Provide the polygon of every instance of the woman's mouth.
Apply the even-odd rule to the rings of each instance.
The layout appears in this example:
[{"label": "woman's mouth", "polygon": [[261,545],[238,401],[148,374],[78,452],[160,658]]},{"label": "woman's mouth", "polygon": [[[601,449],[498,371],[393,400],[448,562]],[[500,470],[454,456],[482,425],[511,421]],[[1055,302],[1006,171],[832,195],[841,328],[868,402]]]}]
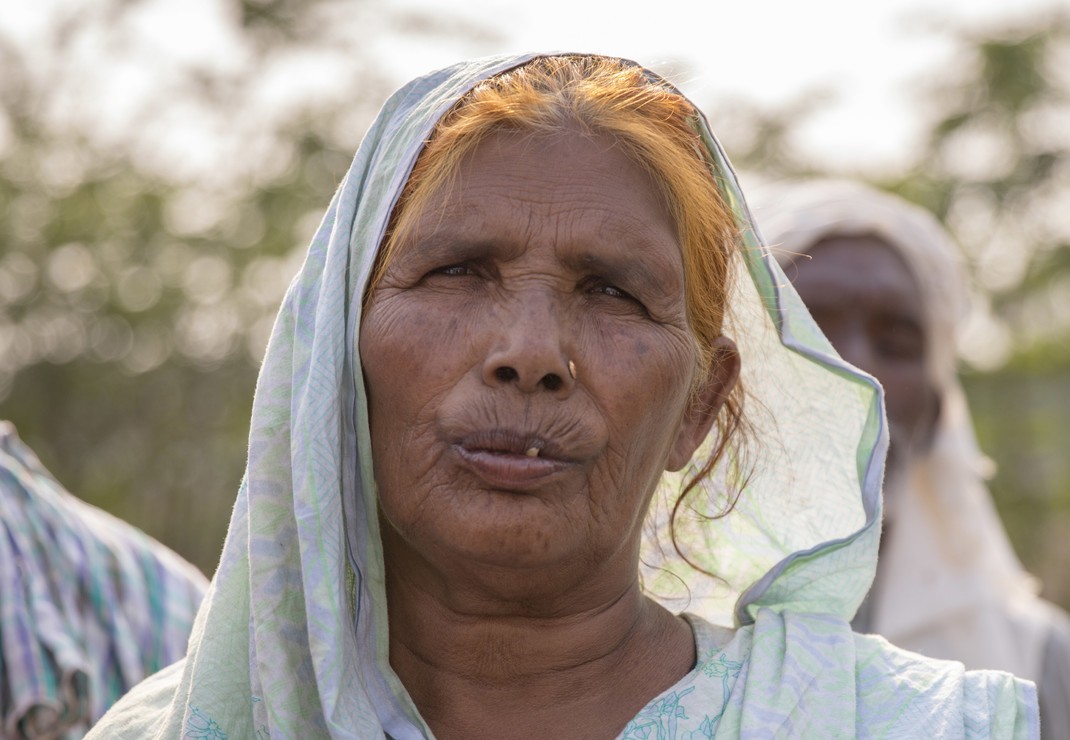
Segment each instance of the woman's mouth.
[{"label": "woman's mouth", "polygon": [[453,447],[464,466],[494,488],[514,490],[523,490],[539,482],[543,479],[572,467],[575,461],[565,457],[556,444],[537,435],[509,430],[494,429],[477,432],[466,436],[454,443]]}]

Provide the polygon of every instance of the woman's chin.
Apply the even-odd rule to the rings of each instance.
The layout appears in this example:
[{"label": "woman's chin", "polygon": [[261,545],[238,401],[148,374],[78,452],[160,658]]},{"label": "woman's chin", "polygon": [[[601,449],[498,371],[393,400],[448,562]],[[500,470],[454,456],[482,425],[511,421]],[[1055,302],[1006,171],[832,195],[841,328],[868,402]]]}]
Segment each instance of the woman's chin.
[{"label": "woman's chin", "polygon": [[581,533],[573,532],[572,519],[555,504],[513,492],[490,491],[485,493],[486,499],[492,499],[470,517],[465,517],[450,540],[455,548],[477,562],[508,568],[546,567],[554,562],[571,558],[584,546],[586,537]]},{"label": "woman's chin", "polygon": [[465,493],[463,501],[454,500],[448,510],[438,512],[427,518],[405,539],[432,568],[462,572],[472,575],[483,572],[495,578],[510,575],[519,579],[549,576],[558,571],[568,571],[589,557],[590,537],[587,531],[576,531],[577,515],[569,512],[565,502],[513,491],[482,490]]}]

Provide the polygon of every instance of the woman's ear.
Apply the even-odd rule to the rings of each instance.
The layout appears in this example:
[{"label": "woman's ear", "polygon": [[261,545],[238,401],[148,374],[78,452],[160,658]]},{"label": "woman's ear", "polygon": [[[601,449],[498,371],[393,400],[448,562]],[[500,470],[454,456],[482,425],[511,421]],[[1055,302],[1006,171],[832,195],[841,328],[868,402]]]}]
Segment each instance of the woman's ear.
[{"label": "woman's ear", "polygon": [[666,464],[666,470],[679,471],[691,458],[695,451],[707,436],[715,419],[738,381],[740,369],[740,358],[735,343],[729,338],[721,336],[713,344],[713,360],[705,378],[700,379],[697,389],[692,394]]}]

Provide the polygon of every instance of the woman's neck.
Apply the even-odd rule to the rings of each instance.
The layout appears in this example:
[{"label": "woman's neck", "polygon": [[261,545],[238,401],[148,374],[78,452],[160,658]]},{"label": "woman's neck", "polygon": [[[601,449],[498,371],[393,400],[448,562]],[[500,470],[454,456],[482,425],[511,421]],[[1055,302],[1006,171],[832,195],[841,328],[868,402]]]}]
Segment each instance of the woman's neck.
[{"label": "woman's neck", "polygon": [[551,736],[614,737],[643,706],[686,674],[695,663],[694,637],[688,625],[642,595],[636,581],[600,603],[534,616],[520,604],[512,615],[498,603],[490,610],[463,608],[406,578],[388,578],[391,664],[436,737],[527,737],[536,729]]}]

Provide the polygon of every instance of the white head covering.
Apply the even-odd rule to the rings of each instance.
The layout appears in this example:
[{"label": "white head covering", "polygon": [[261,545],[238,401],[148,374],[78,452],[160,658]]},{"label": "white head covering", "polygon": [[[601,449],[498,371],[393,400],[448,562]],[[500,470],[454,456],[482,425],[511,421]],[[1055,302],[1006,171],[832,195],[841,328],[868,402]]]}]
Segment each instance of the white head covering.
[{"label": "white head covering", "polygon": [[[429,732],[389,663],[384,572],[364,387],[357,353],[361,302],[390,214],[420,150],[440,118],[476,83],[530,61],[531,55],[463,63],[413,81],[389,99],[362,144],[311,245],[307,260],[288,292],[268,347],[254,402],[247,473],[238,497],[219,568],[198,619],[186,662],[130,695],[98,736],[144,737],[148,726],[160,737],[426,737]],[[693,517],[679,538],[689,554],[716,579],[686,565],[659,536],[649,538],[643,559],[657,566],[644,573],[649,591],[672,601],[702,615],[732,615],[741,627],[732,643],[746,647],[736,663],[711,665],[729,705],[717,733],[835,721],[854,728],[860,696],[888,727],[902,721],[902,707],[963,725],[963,716],[991,716],[998,705],[1005,734],[1036,724],[1027,688],[996,676],[976,682],[912,658],[904,676],[927,676],[924,682],[888,680],[897,675],[883,641],[857,646],[846,625],[873,580],[881,517],[879,490],[887,441],[878,386],[834,355],[777,266],[761,246],[731,168],[703,119],[695,121],[715,176],[742,232],[737,279],[729,303],[762,454],[734,511],[721,519]],[[648,523],[657,531],[681,481],[675,477],[661,485]],[[698,498],[698,509],[720,511],[724,494],[715,479]]]},{"label": "white head covering", "polygon": [[[920,289],[930,376],[940,396],[941,410],[931,450],[913,460],[892,503],[895,526],[883,549],[880,576],[876,585],[873,629],[898,644],[937,657],[959,659],[972,668],[996,668],[1034,679],[1039,676],[1042,646],[1039,636],[998,618],[984,619],[985,610],[1006,611],[1006,605],[1033,600],[1036,585],[1019,563],[984,484],[983,475],[990,464],[977,446],[964,393],[956,375],[957,326],[966,309],[966,282],[953,240],[930,213],[897,197],[856,182],[819,180],[775,185],[764,191],[756,212],[771,248],[784,265],[826,238],[873,235],[890,245],[904,260]],[[938,627],[941,637],[924,637]],[[959,625],[963,638],[951,635]]]}]

